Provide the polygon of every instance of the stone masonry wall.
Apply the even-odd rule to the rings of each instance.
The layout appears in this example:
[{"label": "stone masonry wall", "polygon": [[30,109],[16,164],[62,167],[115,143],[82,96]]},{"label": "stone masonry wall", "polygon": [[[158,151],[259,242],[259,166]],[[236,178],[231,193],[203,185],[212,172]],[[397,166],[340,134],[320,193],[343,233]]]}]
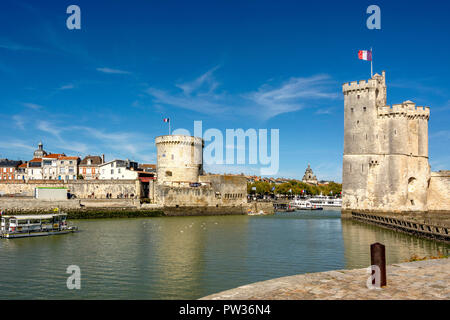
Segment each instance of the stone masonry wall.
[{"label": "stone masonry wall", "polygon": [[432,172],[431,175],[428,191],[428,211],[446,211],[450,212],[450,171],[440,171],[438,172]]},{"label": "stone masonry wall", "polygon": [[247,186],[245,177],[238,176],[216,175],[199,176],[199,182],[206,184],[198,187],[191,187],[187,185],[183,186],[170,186],[154,184],[154,199],[156,203],[169,207],[182,206],[239,206],[247,204]]},{"label": "stone masonry wall", "polygon": [[68,188],[69,192],[74,195],[79,199],[95,198],[97,199],[106,198],[106,193],[111,193],[113,198],[117,198],[118,196],[128,194],[129,198],[132,195],[140,197],[141,188],[139,180],[79,180],[66,182],[57,180],[37,180],[26,183],[18,181],[0,181],[0,193],[7,195],[19,195],[32,197],[34,194],[34,189],[37,187],[63,187]]}]

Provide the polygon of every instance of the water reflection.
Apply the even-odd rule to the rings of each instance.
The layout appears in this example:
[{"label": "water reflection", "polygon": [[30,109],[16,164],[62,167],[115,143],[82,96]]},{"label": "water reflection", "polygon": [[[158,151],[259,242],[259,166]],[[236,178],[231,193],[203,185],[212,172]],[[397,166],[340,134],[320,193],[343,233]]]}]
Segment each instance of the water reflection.
[{"label": "water reflection", "polygon": [[449,254],[449,246],[445,244],[415,237],[402,233],[387,229],[381,229],[380,227],[356,221],[348,220],[342,220],[342,229],[344,237],[346,268],[355,268],[366,267],[370,265],[370,243],[380,242],[386,246],[386,260],[388,264],[404,262],[411,258],[414,255],[422,257],[436,255],[439,253]]},{"label": "water reflection", "polygon": [[[448,253],[450,246],[352,221],[341,221],[339,212],[333,211],[288,213],[262,217],[253,216],[171,217],[132,219],[105,219],[76,221],[82,232],[70,235],[0,241],[0,299],[7,299],[176,299],[195,299],[203,296],[249,283],[295,274],[347,268],[367,267],[369,263],[369,245],[375,241],[386,244],[388,263],[402,262],[412,255],[427,256],[436,255],[438,251]],[[68,265],[78,265],[81,269],[81,290],[67,290],[66,285]]]}]

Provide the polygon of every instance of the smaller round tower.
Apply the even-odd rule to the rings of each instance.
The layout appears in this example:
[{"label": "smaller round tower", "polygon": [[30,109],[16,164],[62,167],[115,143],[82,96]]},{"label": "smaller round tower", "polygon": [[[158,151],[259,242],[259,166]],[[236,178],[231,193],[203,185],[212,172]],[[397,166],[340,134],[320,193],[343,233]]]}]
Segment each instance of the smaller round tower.
[{"label": "smaller round tower", "polygon": [[204,143],[202,138],[184,135],[165,135],[156,137],[155,142],[157,150],[157,180],[159,184],[174,182],[198,182],[198,178],[203,172],[203,151]]}]

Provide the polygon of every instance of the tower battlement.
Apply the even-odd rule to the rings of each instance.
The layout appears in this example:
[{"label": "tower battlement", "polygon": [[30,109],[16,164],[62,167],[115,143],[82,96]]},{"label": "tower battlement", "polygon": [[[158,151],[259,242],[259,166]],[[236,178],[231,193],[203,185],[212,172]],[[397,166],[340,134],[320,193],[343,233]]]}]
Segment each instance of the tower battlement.
[{"label": "tower battlement", "polygon": [[430,115],[430,108],[422,106],[415,106],[415,103],[411,101],[406,101],[400,104],[396,104],[392,105],[392,107],[388,105],[377,108],[377,113],[379,117],[387,117],[391,118],[398,117],[405,117],[409,119],[424,119],[428,120]]},{"label": "tower battlement", "polygon": [[363,91],[367,89],[376,89],[377,85],[377,80],[373,79],[368,79],[370,80],[363,80],[344,83],[342,87],[343,93],[345,93],[353,91]]},{"label": "tower battlement", "polygon": [[381,86],[385,86],[385,71],[383,71],[381,75],[377,74],[373,75],[372,79],[356,81],[348,82],[347,82],[342,85],[342,89],[344,94],[364,91],[369,90],[367,91],[375,90]]}]

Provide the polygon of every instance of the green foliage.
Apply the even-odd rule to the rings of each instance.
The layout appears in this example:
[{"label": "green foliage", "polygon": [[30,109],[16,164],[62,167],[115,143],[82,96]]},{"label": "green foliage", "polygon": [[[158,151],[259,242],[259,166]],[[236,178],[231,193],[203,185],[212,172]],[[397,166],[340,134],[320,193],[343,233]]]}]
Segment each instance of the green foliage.
[{"label": "green foliage", "polygon": [[[305,190],[304,194],[311,195],[338,195],[342,190],[342,185],[338,183],[332,182],[326,185],[314,186],[316,185],[311,185],[295,180],[291,180],[291,181],[276,185],[268,182],[259,181],[252,183],[247,183],[247,190],[248,194],[271,195],[269,194],[298,195],[302,195],[302,190]],[[273,187],[275,187],[275,191],[271,191]],[[256,191],[252,189],[256,186]]]}]

